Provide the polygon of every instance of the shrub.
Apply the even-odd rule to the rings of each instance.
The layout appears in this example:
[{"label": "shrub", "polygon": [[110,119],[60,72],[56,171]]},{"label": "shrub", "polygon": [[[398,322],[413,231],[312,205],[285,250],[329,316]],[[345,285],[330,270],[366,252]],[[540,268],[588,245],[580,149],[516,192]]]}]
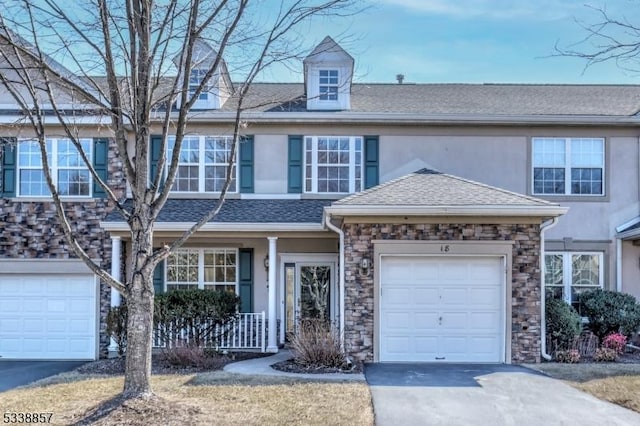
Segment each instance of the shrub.
[{"label": "shrub", "polygon": [[184,346],[180,340],[183,329],[190,345],[203,346],[208,341],[216,341],[224,331],[225,325],[236,318],[240,301],[239,297],[230,292],[194,289],[187,289],[183,290],[174,290],[155,296],[154,325],[160,325],[163,330],[162,341],[168,346]]},{"label": "shrub", "polygon": [[221,359],[208,353],[206,349],[193,345],[187,345],[185,346],[180,346],[163,349],[162,354],[162,359],[170,366],[183,368],[188,367],[200,369],[218,369],[222,364]]},{"label": "shrub", "polygon": [[575,340],[580,333],[582,328],[580,316],[573,307],[561,300],[547,297],[545,307],[546,329],[547,340],[551,343],[550,347],[555,351],[559,350],[564,351],[571,349]]},{"label": "shrub", "polygon": [[581,295],[580,300],[583,306],[582,311],[588,317],[589,323],[588,327],[601,339],[610,334],[619,332],[627,336],[631,335],[634,332],[640,327],[640,306],[632,295],[613,291],[597,289],[592,291],[587,292]]},{"label": "shrub", "polygon": [[603,347],[597,349],[592,359],[597,362],[614,362],[617,358],[617,352],[613,349]]},{"label": "shrub", "polygon": [[579,351],[575,349],[569,349],[571,350],[557,351],[554,359],[558,362],[563,363],[578,363],[581,358]]},{"label": "shrub", "polygon": [[614,350],[619,355],[624,352],[627,341],[627,337],[620,333],[612,333],[604,338],[602,346],[606,348]]},{"label": "shrub", "polygon": [[118,347],[118,355],[123,356],[126,350],[127,342],[127,321],[128,317],[126,303],[119,306],[111,307],[106,317],[107,333],[111,338],[113,338]]},{"label": "shrub", "polygon": [[329,322],[323,319],[309,319],[300,321],[298,329],[291,337],[291,346],[295,362],[305,367],[323,368],[345,368],[347,361],[346,356],[341,346],[339,333]]}]

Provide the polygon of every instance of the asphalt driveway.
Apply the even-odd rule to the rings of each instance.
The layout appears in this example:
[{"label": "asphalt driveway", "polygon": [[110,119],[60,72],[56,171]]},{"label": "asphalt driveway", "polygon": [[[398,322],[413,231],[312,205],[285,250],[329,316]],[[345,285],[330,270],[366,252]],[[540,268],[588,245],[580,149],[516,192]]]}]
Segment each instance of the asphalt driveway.
[{"label": "asphalt driveway", "polygon": [[87,362],[85,361],[22,361],[0,360],[0,392],[31,383],[38,380],[71,370]]},{"label": "asphalt driveway", "polygon": [[393,364],[370,364],[365,367],[365,375],[372,393],[376,424],[380,426],[391,425],[516,425],[520,426],[559,425],[640,425],[640,414],[596,398],[571,387],[564,383],[523,367],[507,365],[481,364]]}]

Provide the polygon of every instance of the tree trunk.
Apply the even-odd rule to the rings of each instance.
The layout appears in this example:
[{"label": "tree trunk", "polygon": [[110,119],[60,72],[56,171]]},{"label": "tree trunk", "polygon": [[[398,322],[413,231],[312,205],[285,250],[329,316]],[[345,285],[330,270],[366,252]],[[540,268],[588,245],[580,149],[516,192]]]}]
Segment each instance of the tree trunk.
[{"label": "tree trunk", "polygon": [[132,251],[134,255],[134,270],[127,298],[128,315],[127,334],[127,345],[125,371],[125,378],[123,394],[124,398],[147,398],[153,395],[150,384],[151,372],[154,300],[153,277],[153,268],[146,262],[152,252],[152,232],[149,227],[145,229],[132,232]]}]

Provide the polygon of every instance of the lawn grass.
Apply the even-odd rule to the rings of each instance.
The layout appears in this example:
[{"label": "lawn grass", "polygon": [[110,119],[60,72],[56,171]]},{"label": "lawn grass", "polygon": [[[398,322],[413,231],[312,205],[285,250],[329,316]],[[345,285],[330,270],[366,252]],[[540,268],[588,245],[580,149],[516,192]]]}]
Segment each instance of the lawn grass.
[{"label": "lawn grass", "polygon": [[563,364],[559,363],[542,363],[544,364],[528,365],[528,367],[538,370],[554,378],[562,380],[574,387],[590,394],[596,397],[630,409],[640,413],[640,364],[594,363]]},{"label": "lawn grass", "polygon": [[[194,375],[165,375],[153,377],[153,389],[160,400],[116,410],[95,424],[145,424],[182,425],[189,424],[254,425],[275,424],[308,425],[373,425],[373,412],[369,390],[365,383],[309,383],[250,385],[252,386],[228,384],[195,386],[190,384]],[[122,377],[90,379],[17,389],[0,394],[0,406],[4,412],[53,412],[52,424],[73,424],[83,419],[97,406],[118,395],[122,388],[123,381]]]}]

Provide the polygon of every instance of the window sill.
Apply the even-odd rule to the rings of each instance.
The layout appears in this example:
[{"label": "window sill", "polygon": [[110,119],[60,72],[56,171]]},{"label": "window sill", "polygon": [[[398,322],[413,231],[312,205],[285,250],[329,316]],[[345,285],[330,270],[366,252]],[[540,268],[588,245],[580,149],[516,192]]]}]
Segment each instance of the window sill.
[{"label": "window sill", "polygon": [[609,195],[572,195],[560,194],[556,195],[546,194],[538,194],[530,193],[529,195],[533,197],[545,200],[552,202],[609,202],[610,200]]}]

